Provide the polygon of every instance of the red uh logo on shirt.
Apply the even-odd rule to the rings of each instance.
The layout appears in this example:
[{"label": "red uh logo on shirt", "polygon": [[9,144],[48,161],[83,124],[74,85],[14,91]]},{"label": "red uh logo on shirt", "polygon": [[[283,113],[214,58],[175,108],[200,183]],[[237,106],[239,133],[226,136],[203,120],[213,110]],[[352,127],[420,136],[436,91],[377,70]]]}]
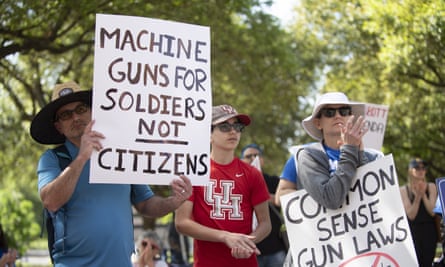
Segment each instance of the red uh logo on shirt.
[{"label": "red uh logo on shirt", "polygon": [[210,211],[210,218],[220,220],[226,219],[226,213],[229,220],[243,220],[243,214],[241,211],[240,206],[242,199],[242,195],[238,194],[233,194],[232,192],[234,185],[234,181],[227,181],[221,180],[219,183],[219,192],[216,191],[217,181],[211,179],[205,189],[205,200],[207,204],[214,208]]}]

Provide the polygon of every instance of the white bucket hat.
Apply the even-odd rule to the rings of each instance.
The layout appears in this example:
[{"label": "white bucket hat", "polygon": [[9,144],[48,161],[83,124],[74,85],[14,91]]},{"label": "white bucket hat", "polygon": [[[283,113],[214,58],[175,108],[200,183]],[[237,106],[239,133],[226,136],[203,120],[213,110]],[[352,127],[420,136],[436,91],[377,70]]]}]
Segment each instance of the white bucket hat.
[{"label": "white bucket hat", "polygon": [[342,104],[346,105],[351,106],[352,111],[352,115],[359,116],[364,116],[365,112],[365,104],[357,102],[351,102],[345,94],[340,92],[330,92],[332,93],[327,93],[320,96],[315,103],[313,111],[311,115],[302,121],[302,125],[306,132],[312,137],[320,141],[324,138],[321,130],[316,127],[313,121],[322,108],[326,105],[335,105]]}]

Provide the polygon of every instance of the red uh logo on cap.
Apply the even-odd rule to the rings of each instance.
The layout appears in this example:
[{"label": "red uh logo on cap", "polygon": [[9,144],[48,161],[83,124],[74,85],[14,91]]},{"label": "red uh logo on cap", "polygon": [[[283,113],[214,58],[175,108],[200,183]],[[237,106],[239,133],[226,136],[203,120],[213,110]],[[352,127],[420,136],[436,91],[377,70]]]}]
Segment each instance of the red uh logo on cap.
[{"label": "red uh logo on cap", "polygon": [[228,105],[223,105],[221,108],[225,113],[230,114],[235,114],[236,112],[236,110],[232,107]]}]

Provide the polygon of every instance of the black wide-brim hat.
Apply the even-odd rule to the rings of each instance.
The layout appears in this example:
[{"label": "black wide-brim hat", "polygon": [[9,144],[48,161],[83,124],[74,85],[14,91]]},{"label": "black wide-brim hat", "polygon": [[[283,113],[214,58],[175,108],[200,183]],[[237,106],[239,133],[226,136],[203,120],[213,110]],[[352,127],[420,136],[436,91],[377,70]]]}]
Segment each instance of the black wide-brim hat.
[{"label": "black wide-brim hat", "polygon": [[55,115],[58,109],[67,104],[74,102],[83,102],[91,106],[92,100],[92,90],[82,90],[78,84],[74,82],[68,82],[61,84],[57,84],[53,90],[52,101],[42,108],[32,120],[30,128],[30,133],[33,139],[39,143],[44,144],[60,144],[65,142],[65,136],[60,133],[54,126],[55,119]]}]

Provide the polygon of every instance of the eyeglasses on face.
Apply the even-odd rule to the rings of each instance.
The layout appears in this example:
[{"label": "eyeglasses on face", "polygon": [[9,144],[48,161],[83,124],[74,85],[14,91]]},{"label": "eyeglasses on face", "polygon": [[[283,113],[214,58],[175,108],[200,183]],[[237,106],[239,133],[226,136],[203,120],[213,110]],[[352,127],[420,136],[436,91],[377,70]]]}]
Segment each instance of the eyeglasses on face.
[{"label": "eyeglasses on face", "polygon": [[329,118],[335,117],[337,110],[342,117],[353,115],[352,114],[352,108],[349,106],[342,106],[344,107],[334,108],[322,108],[320,111],[318,118],[319,118],[322,116]]},{"label": "eyeglasses on face", "polygon": [[254,153],[252,154],[248,154],[244,155],[244,158],[251,160],[261,155],[258,153]]},{"label": "eyeglasses on face", "polygon": [[223,122],[225,123],[221,123],[213,126],[217,128],[222,132],[226,132],[225,133],[229,132],[233,129],[237,132],[242,132],[245,126],[244,124],[239,122],[234,122],[236,123],[231,124],[227,122]]},{"label": "eyeglasses on face", "polygon": [[425,166],[417,166],[413,168],[417,171],[421,171],[424,170],[422,171],[426,170],[426,168]]},{"label": "eyeglasses on face", "polygon": [[70,119],[73,117],[73,113],[75,113],[79,115],[83,114],[89,110],[89,106],[87,104],[83,103],[82,103],[78,105],[73,109],[71,110],[65,110],[56,115],[55,121],[62,120],[60,121],[65,121]]}]

